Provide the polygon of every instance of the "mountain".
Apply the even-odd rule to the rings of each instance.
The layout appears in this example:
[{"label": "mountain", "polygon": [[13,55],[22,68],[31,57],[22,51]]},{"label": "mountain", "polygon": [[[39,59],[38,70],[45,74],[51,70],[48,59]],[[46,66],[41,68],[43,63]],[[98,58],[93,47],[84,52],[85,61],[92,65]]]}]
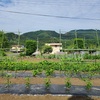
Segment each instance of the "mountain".
[{"label": "mountain", "polygon": [[57,32],[48,30],[38,30],[40,31],[36,31],[24,33],[21,35],[21,39],[24,40],[30,39],[35,40],[37,40],[38,37],[40,43],[43,44],[47,42],[59,42],[59,34]]},{"label": "mountain", "polygon": [[17,44],[18,40],[18,35],[12,32],[8,33],[5,34],[9,42],[9,43],[15,45],[13,44]]},{"label": "mountain", "polygon": [[[96,36],[96,31],[98,33],[97,36],[98,35],[100,39],[100,30],[96,30],[98,31],[91,29],[86,29],[88,30],[79,29],[81,30],[76,30],[77,36],[79,38],[92,39],[96,39],[97,37]],[[68,35],[66,37],[69,39],[75,38],[75,30],[72,30],[64,34]]]},{"label": "mountain", "polygon": [[20,36],[23,37],[27,39],[27,38],[32,39],[36,39],[37,37],[41,39],[48,38],[52,38],[53,37],[58,38],[59,36],[59,34],[57,32],[53,31],[45,30],[47,31],[43,30],[38,30],[40,31],[36,31],[24,33]]},{"label": "mountain", "polygon": [[10,40],[16,40],[18,37],[18,35],[12,32],[8,33],[6,33],[6,35],[9,41]]},{"label": "mountain", "polygon": [[[48,30],[41,30],[37,31],[33,31],[21,34],[20,37],[20,44],[25,44],[25,41],[30,39],[33,40],[37,40],[37,36],[39,40],[39,44],[42,45],[45,43],[55,42],[59,42],[60,40],[60,34],[54,31]],[[88,40],[91,40],[91,42],[94,38],[95,42],[97,38],[96,35],[96,30],[91,29],[85,30],[81,29],[76,31],[77,35],[77,38],[84,38]],[[70,41],[75,38],[75,30],[71,30],[71,31],[64,33],[66,34],[61,34],[61,38],[62,42],[66,41]],[[13,33],[6,33],[6,35],[8,39],[11,44],[17,44],[18,42],[18,35]],[[100,41],[100,30],[97,30],[97,33],[99,34],[97,34]]]}]

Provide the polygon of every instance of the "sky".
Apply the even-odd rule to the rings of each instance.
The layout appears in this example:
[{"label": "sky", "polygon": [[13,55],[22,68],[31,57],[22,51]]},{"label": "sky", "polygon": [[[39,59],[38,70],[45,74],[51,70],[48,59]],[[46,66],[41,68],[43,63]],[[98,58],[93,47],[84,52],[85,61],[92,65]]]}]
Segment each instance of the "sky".
[{"label": "sky", "polygon": [[63,33],[67,32],[71,30],[86,29],[100,29],[100,0],[0,0],[0,30],[2,30],[6,32],[13,32],[17,33],[19,30],[21,33],[30,32],[28,31],[46,30],[53,30],[57,32],[59,32],[59,30]]}]

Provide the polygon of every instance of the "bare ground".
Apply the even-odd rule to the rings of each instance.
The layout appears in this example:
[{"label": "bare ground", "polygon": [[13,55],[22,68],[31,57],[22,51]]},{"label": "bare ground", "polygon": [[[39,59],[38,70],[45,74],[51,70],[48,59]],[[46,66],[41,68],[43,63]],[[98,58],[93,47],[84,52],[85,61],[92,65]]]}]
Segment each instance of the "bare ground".
[{"label": "bare ground", "polygon": [[39,95],[34,96],[36,95],[16,95],[4,94],[0,94],[0,100],[100,100],[100,97],[95,97],[81,96],[60,96],[46,95],[41,95],[43,96]]},{"label": "bare ground", "polygon": [[[33,84],[44,84],[44,78],[32,77],[34,78],[30,78],[30,83]],[[12,84],[25,84],[25,78],[11,78],[10,80]],[[52,84],[65,84],[65,78],[50,78]],[[85,85],[85,82],[82,80],[78,78],[71,78],[71,81],[72,85],[83,85],[81,86]],[[95,86],[100,86],[100,79],[98,78],[94,79],[91,80],[91,81],[94,87]],[[0,84],[2,84],[6,83],[7,79],[6,81],[6,78],[1,78],[0,76]]]}]

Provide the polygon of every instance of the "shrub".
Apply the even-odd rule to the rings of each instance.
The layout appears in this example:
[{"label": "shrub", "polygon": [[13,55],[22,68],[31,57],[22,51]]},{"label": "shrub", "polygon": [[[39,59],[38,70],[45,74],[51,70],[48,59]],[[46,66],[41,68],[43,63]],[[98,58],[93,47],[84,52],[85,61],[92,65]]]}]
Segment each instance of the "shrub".
[{"label": "shrub", "polygon": [[20,55],[21,56],[23,57],[27,55],[26,54],[25,52],[21,52]]}]

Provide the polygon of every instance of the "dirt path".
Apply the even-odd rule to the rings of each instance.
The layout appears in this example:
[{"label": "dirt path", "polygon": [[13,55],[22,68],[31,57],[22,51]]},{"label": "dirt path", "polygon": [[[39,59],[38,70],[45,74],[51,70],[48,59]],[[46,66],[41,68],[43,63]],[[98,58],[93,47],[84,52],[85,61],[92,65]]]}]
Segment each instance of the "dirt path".
[{"label": "dirt path", "polygon": [[0,94],[0,100],[100,100],[100,97],[95,97],[81,96],[59,96],[45,95],[44,96],[38,95],[37,96],[31,95],[15,95],[5,94],[7,95],[3,94]]},{"label": "dirt path", "polygon": [[[36,77],[37,78],[30,78],[30,83],[33,84],[44,84],[44,78],[40,78]],[[65,78],[50,78],[52,84],[65,84]],[[19,84],[25,84],[25,78],[11,78],[10,80],[12,84],[16,84],[14,83]],[[78,78],[71,78],[71,81],[72,85],[85,85],[85,82],[82,80]],[[99,78],[97,79],[93,79],[91,80],[94,87],[95,86],[100,86],[100,79]],[[1,78],[0,76],[0,84],[2,84],[6,83],[7,79],[6,81],[6,78]]]}]

